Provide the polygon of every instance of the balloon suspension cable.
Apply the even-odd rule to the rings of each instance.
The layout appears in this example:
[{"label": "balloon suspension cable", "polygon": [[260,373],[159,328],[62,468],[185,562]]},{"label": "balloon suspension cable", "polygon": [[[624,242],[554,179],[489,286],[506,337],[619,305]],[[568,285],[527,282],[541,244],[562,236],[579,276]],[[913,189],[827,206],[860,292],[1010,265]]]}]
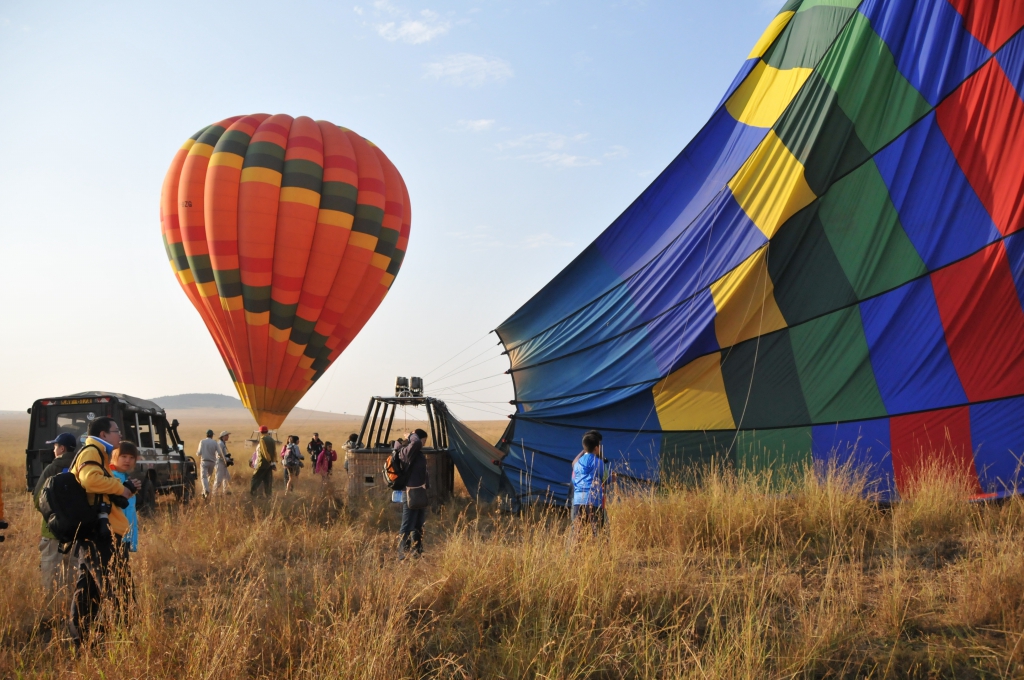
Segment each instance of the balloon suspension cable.
[{"label": "balloon suspension cable", "polygon": [[476,339],[472,343],[429,371],[429,372],[423,375],[424,379],[428,377],[441,368],[475,346],[489,335],[495,331],[488,331],[488,332]]},{"label": "balloon suspension cable", "polygon": [[489,352],[493,351],[493,347],[488,347],[488,348],[457,366],[441,377],[436,380],[436,382],[441,382],[454,375],[457,375],[471,369],[484,364],[495,359],[500,358],[500,356],[491,357],[477,364],[466,367],[467,364],[478,359]]}]

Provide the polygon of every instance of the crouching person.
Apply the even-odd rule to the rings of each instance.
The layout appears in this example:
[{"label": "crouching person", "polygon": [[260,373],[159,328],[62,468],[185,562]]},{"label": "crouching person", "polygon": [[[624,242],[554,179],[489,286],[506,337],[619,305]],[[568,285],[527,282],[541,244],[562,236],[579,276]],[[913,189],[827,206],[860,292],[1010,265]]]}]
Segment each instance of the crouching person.
[{"label": "crouching person", "polygon": [[69,633],[76,645],[81,644],[88,635],[104,601],[108,601],[116,615],[116,621],[123,624],[132,598],[132,582],[129,564],[129,544],[123,541],[130,531],[130,525],[123,509],[136,490],[131,481],[123,483],[110,472],[112,454],[121,441],[121,434],[116,422],[108,417],[101,417],[90,423],[89,436],[70,469],[78,483],[86,492],[88,501],[99,509],[100,520],[88,535],[78,537],[73,543],[72,550],[77,576],[68,625]]}]

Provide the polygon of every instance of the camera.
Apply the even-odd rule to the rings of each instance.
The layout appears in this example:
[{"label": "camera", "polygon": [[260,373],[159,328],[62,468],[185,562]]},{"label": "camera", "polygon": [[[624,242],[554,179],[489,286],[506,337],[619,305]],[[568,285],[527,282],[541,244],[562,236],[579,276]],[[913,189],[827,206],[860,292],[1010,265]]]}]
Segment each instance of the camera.
[{"label": "camera", "polygon": [[225,454],[225,467],[230,467],[234,465],[235,464],[233,458],[230,454]]},{"label": "camera", "polygon": [[99,541],[104,542],[112,541],[112,537],[109,525],[109,514],[113,508],[108,502],[100,502],[97,507],[97,513],[96,536]]}]

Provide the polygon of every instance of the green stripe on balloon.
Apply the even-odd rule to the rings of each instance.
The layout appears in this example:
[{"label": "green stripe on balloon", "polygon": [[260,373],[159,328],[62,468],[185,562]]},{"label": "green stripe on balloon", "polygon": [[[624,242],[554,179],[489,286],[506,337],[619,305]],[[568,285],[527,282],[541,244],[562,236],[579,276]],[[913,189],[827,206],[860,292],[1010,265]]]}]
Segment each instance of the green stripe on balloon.
[{"label": "green stripe on balloon", "polygon": [[903,228],[884,182],[873,159],[836,183],[820,201],[819,217],[834,252],[859,299],[864,299],[895,288],[926,273],[927,269]]},{"label": "green stripe on balloon", "polygon": [[271,292],[272,286],[251,286],[242,284],[243,304],[245,310],[250,313],[259,314],[271,311],[270,310]]},{"label": "green stripe on balloon", "polygon": [[811,421],[796,370],[796,365],[788,331],[786,329],[744,342],[722,352],[721,367],[729,403],[737,428],[756,428],[805,425]]},{"label": "green stripe on balloon", "polygon": [[826,236],[818,215],[818,203],[813,203],[790,219],[770,242],[767,261],[768,268],[774,287],[774,297],[788,325],[794,325],[809,319],[855,303],[857,298]]},{"label": "green stripe on balloon", "polygon": [[353,231],[364,233],[377,237],[379,236],[381,229],[381,224],[384,214],[383,210],[374,206],[366,205],[357,205],[353,225]]},{"label": "green stripe on balloon", "polygon": [[799,377],[812,422],[822,423],[875,418],[887,415],[873,371],[858,306],[854,306],[813,320],[790,329],[790,336]]},{"label": "green stripe on balloon", "polygon": [[291,328],[293,319],[298,306],[297,304],[284,304],[272,299],[271,298],[269,307],[270,315],[270,323],[275,327],[282,330]]},{"label": "green stripe on balloon", "polygon": [[817,70],[825,81],[838,93],[840,106],[853,122],[859,137],[870,152],[874,154],[908,128],[931,109],[930,105],[899,71],[888,45],[875,33],[866,17],[857,13]]},{"label": "green stripe on balloon", "polygon": [[214,269],[214,278],[216,282],[219,296],[227,299],[237,297],[243,294],[239,269],[221,270]]},{"label": "green stripe on balloon", "polygon": [[280,173],[283,172],[285,151],[281,146],[270,142],[255,142],[248,145],[246,152],[243,168],[258,167],[270,169]]},{"label": "green stripe on balloon", "polygon": [[764,55],[763,60],[770,66],[783,70],[798,68],[813,68],[817,65],[846,24],[855,10],[848,7],[840,7],[819,5],[809,9],[803,8],[791,19],[777,39]]}]

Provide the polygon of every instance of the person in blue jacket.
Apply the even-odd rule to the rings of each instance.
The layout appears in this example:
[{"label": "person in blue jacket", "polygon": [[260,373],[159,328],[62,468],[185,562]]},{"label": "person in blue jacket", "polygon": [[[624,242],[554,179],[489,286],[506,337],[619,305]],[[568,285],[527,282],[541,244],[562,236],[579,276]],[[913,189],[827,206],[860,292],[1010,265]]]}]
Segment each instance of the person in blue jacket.
[{"label": "person in blue jacket", "polygon": [[586,433],[582,440],[583,450],[572,462],[572,485],[573,489],[571,518],[572,522],[572,532],[574,537],[584,528],[589,527],[594,536],[604,524],[605,487],[609,476],[609,470],[601,447],[602,435],[598,432],[593,430]]},{"label": "person in blue jacket", "polygon": [[[117,450],[112,456],[111,465],[112,474],[123,483],[127,481],[135,467],[139,453],[138,449],[135,444],[129,441],[121,441]],[[128,543],[131,552],[137,552],[139,543],[139,535],[138,518],[136,510],[136,495],[132,495],[124,512],[130,526],[130,531],[123,538],[124,543]]]}]

